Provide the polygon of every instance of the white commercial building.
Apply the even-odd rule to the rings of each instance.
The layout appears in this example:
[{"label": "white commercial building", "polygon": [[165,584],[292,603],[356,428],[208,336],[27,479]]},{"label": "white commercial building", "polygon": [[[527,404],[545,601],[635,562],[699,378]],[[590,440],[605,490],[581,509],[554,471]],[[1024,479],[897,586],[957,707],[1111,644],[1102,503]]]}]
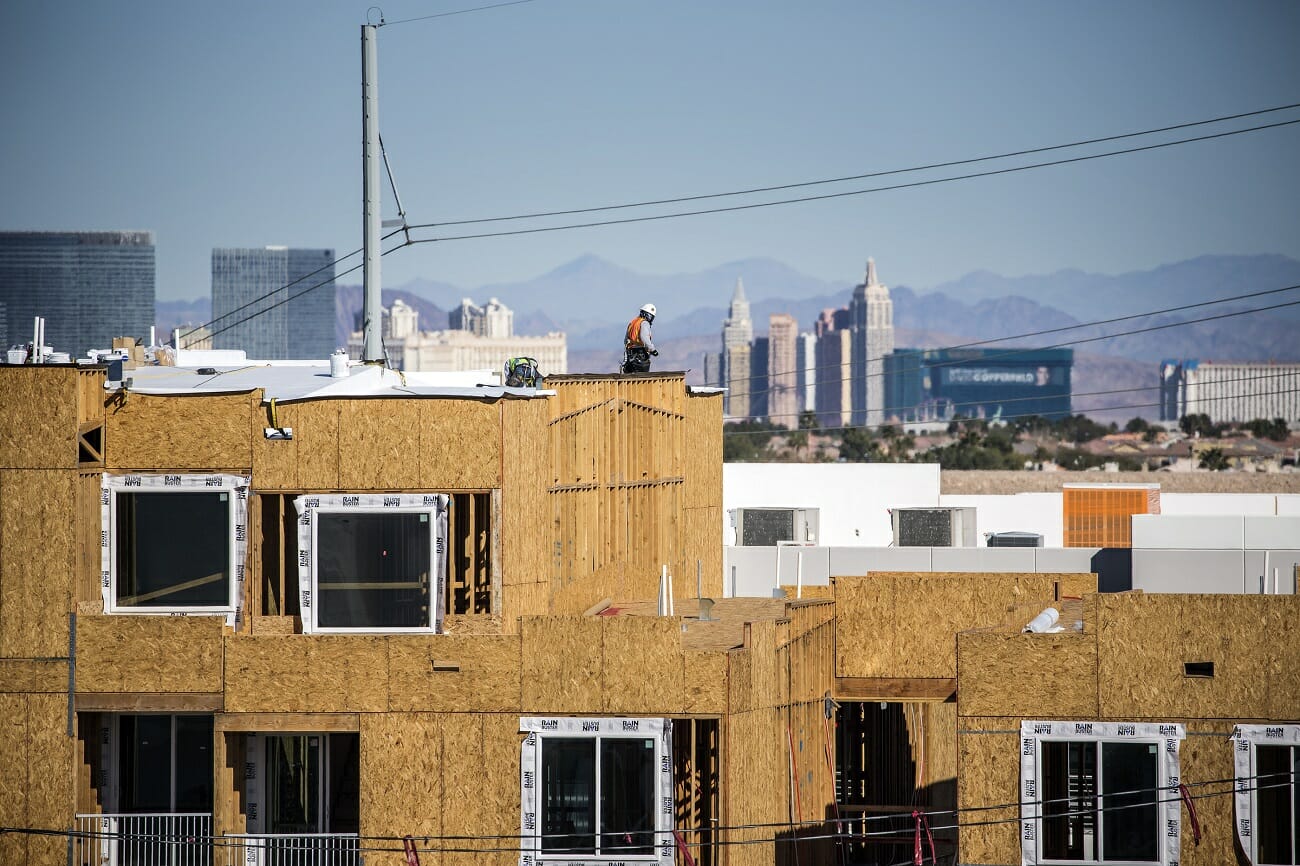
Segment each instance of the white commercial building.
[{"label": "white commercial building", "polygon": [[1265,362],[1221,363],[1185,360],[1163,362],[1160,368],[1161,420],[1174,421],[1186,415],[1205,414],[1215,423],[1281,418],[1288,422],[1300,421],[1300,364],[1282,364]]}]

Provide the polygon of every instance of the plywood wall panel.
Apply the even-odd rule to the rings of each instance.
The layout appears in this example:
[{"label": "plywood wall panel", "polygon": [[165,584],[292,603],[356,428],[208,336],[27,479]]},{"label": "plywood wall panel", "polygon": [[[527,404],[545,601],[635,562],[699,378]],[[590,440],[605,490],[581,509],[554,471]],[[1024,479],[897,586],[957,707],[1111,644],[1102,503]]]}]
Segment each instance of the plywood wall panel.
[{"label": "plywood wall panel", "polygon": [[102,549],[100,544],[101,522],[101,486],[102,474],[98,473],[78,474],[76,492],[76,518],[73,527],[75,537],[76,571],[73,582],[72,601],[75,606],[83,602],[96,603],[102,607],[103,599],[101,589]]},{"label": "plywood wall panel", "polygon": [[[961,809],[975,809],[1019,802],[1019,719],[962,717],[958,737],[958,801]],[[1013,864],[1021,862],[1018,829],[1019,808],[1015,806],[965,812],[960,816],[959,849],[962,863]]]},{"label": "plywood wall panel", "polygon": [[[476,821],[477,832],[484,835],[502,837],[491,841],[496,847],[510,848],[511,839],[520,832],[520,758],[523,735],[519,733],[519,716],[515,714],[488,714],[482,716],[482,743],[480,755],[482,766],[494,768],[494,772],[481,779],[474,800],[478,810]],[[513,866],[518,863],[518,855],[507,851],[481,855],[473,862],[492,864],[496,866]]]},{"label": "plywood wall panel", "polygon": [[709,395],[691,395],[684,398],[686,415],[685,453],[686,485],[686,508],[720,507],[722,497],[722,394]]},{"label": "plywood wall panel", "polygon": [[[297,454],[297,489],[316,491],[342,490],[340,440],[339,431],[342,400],[319,400],[294,404],[292,417]],[[255,478],[254,485],[261,491],[260,480]]]},{"label": "plywood wall panel", "polygon": [[0,693],[51,693],[66,692],[68,685],[68,662],[63,660],[37,659],[0,659]]},{"label": "plywood wall panel", "polygon": [[[397,711],[478,712],[519,712],[521,672],[520,639],[516,636],[394,636],[387,637],[389,680],[389,709]],[[435,670],[435,664],[444,668],[454,665],[458,670]]]},{"label": "plywood wall panel", "polygon": [[[420,487],[435,489],[497,488],[501,486],[503,401],[489,402],[467,400],[430,399],[418,401]],[[514,431],[506,439],[508,445],[507,456],[512,460],[516,451],[535,448],[544,435],[544,427],[529,431]]]},{"label": "plywood wall panel", "polygon": [[77,622],[77,691],[92,693],[145,692],[178,693],[213,693],[222,691],[222,636],[224,625],[222,617],[206,616],[177,617],[163,616],[79,616]]},{"label": "plywood wall panel", "polygon": [[388,709],[387,647],[384,638],[358,635],[232,636],[225,640],[225,712],[258,712],[381,713]]},{"label": "plywood wall panel", "polygon": [[605,668],[602,621],[598,618],[566,617],[530,617],[521,621],[522,689],[523,713],[548,713],[597,714],[602,712]]},{"label": "plywood wall panel", "polygon": [[420,446],[421,401],[402,400],[357,399],[340,401],[339,430],[339,483],[343,489],[358,491],[415,489],[421,487]]},{"label": "plywood wall panel", "polygon": [[[360,741],[360,833],[364,837],[438,836],[442,834],[443,725],[440,715],[420,713],[366,713],[361,716]],[[406,862],[397,844],[397,851],[367,851],[367,866],[400,866]],[[421,864],[440,862],[435,854],[423,854]]]},{"label": "plywood wall panel", "polygon": [[[67,735],[68,695],[43,694],[28,696],[28,726],[29,746],[27,766],[27,826],[39,828],[60,828],[66,826],[75,803],[74,776],[74,755],[75,739]],[[33,836],[28,843],[28,862],[33,866],[63,866],[67,861],[67,840],[56,836]]]},{"label": "plywood wall panel", "polygon": [[79,551],[76,544],[77,474],[74,470],[0,470],[0,657],[67,657],[69,641],[69,616]]},{"label": "plywood wall panel", "polygon": [[604,658],[603,712],[610,715],[668,715],[682,712],[684,703],[683,665],[680,621],[675,618],[628,617],[597,617],[603,626]]},{"label": "plywood wall panel", "polygon": [[107,410],[105,430],[106,465],[110,470],[171,471],[223,470],[240,473],[249,472],[252,464],[251,438],[255,426],[260,436],[263,419],[254,393],[204,396],[153,396],[128,392],[124,401],[116,402]]},{"label": "plywood wall panel", "polygon": [[876,575],[861,578],[837,577],[834,582],[836,606],[836,676],[869,677],[890,675],[880,672],[895,670],[896,655],[892,624],[895,605],[895,581],[889,576]]},{"label": "plywood wall panel", "polygon": [[5,419],[4,433],[0,437],[0,468],[75,468],[78,460],[77,434],[78,430],[76,376],[77,371],[72,369],[29,366],[0,366],[0,417]]},{"label": "plywood wall panel", "polygon": [[1097,644],[1095,635],[1069,631],[1056,634],[1029,634],[975,631],[958,635],[959,705],[962,715],[1036,717],[1052,713],[1081,718],[1098,718],[1098,687]]},{"label": "plywood wall panel", "polygon": [[726,710],[727,682],[727,653],[715,651],[698,651],[690,650],[683,653],[684,683],[684,712],[694,714],[723,714]]},{"label": "plywood wall panel", "polygon": [[[1288,701],[1295,693],[1295,659],[1300,658],[1300,635],[1292,625],[1300,615],[1300,596],[1109,594],[1098,597],[1100,710],[1106,718],[1161,719],[1168,717],[1213,718],[1257,718],[1276,710],[1282,719],[1294,719],[1296,703],[1271,702],[1269,694],[1276,687],[1278,696]],[[1213,662],[1214,677],[1185,677],[1185,662]],[[1281,675],[1276,686],[1269,680],[1275,671]]]},{"label": "plywood wall panel", "polygon": [[501,465],[501,567],[503,614],[507,624],[522,615],[540,615],[550,612],[544,605],[545,596],[534,589],[515,591],[511,587],[549,586],[556,535],[554,507],[546,491],[551,483],[550,466],[552,458],[547,427],[551,403],[555,398],[544,400],[504,400],[501,405],[503,438],[509,442],[528,442],[528,447],[511,447],[503,457]]},{"label": "plywood wall panel", "polygon": [[[28,696],[20,694],[0,694],[0,756],[5,757],[0,762],[0,827],[27,827],[27,785],[28,757],[31,746],[28,735]],[[14,833],[2,833],[0,837],[0,863],[21,864],[26,862],[27,848],[27,836]]]},{"label": "plywood wall panel", "polygon": [[268,405],[262,402],[264,395],[259,390],[251,435],[252,469],[255,489],[262,491],[293,490],[298,489],[298,460],[300,443],[303,437],[311,435],[299,424],[302,413],[299,408],[308,404],[294,403],[276,406],[275,419],[278,427],[292,429],[293,439],[266,439],[263,428],[271,426],[271,418]]}]

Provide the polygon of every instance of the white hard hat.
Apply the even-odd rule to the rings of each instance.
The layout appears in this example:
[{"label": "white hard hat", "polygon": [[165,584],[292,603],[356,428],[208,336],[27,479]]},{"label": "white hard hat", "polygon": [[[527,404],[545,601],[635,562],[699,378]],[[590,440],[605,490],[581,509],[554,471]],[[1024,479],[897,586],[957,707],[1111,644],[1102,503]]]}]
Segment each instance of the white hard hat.
[{"label": "white hard hat", "polygon": [[651,303],[647,303],[640,308],[640,312],[644,313],[652,317],[654,317],[657,313],[655,305]]}]

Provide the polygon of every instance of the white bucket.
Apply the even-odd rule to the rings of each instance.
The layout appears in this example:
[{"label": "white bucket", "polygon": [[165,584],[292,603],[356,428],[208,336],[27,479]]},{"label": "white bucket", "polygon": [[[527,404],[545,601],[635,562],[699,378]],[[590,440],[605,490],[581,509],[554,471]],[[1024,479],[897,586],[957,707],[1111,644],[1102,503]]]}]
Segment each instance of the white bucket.
[{"label": "white bucket", "polygon": [[349,374],[349,359],[347,353],[341,348],[330,356],[330,374],[332,378],[346,378]]}]

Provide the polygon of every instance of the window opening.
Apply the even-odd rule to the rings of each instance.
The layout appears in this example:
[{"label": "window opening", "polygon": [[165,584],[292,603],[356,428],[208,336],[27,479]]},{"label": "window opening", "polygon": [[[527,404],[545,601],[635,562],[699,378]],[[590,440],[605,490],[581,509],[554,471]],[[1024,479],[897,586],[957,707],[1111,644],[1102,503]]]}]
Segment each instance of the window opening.
[{"label": "window opening", "polygon": [[714,829],[720,814],[720,753],[719,720],[707,718],[672,719],[673,780],[675,787],[675,826],[697,831],[684,835],[697,866],[717,866],[720,854]]},{"label": "window opening", "polygon": [[1234,731],[1234,768],[1236,779],[1234,801],[1237,835],[1242,848],[1256,866],[1293,866],[1300,863],[1300,724],[1278,725],[1238,725]]},{"label": "window opening", "polygon": [[448,496],[441,494],[310,495],[298,498],[299,601],[304,631],[363,632],[435,632],[441,627],[442,599],[445,582]]},{"label": "window opening", "polygon": [[105,608],[109,613],[226,613],[228,623],[234,626],[242,592],[244,550],[246,545],[247,479],[228,475],[104,476],[102,482],[102,584]]},{"label": "window opening", "polygon": [[1184,735],[1181,725],[1083,722],[1023,722],[1021,755],[1022,863],[1174,863],[1179,857],[1180,805],[1177,796],[1166,796],[1176,790],[1179,777],[1178,745]]},{"label": "window opening", "polygon": [[675,808],[672,781],[671,726],[662,719],[558,719],[522,718],[521,730],[527,732],[521,755],[521,821],[524,849],[533,853],[533,862],[593,862],[636,861],[672,864],[676,847],[671,833]]}]

